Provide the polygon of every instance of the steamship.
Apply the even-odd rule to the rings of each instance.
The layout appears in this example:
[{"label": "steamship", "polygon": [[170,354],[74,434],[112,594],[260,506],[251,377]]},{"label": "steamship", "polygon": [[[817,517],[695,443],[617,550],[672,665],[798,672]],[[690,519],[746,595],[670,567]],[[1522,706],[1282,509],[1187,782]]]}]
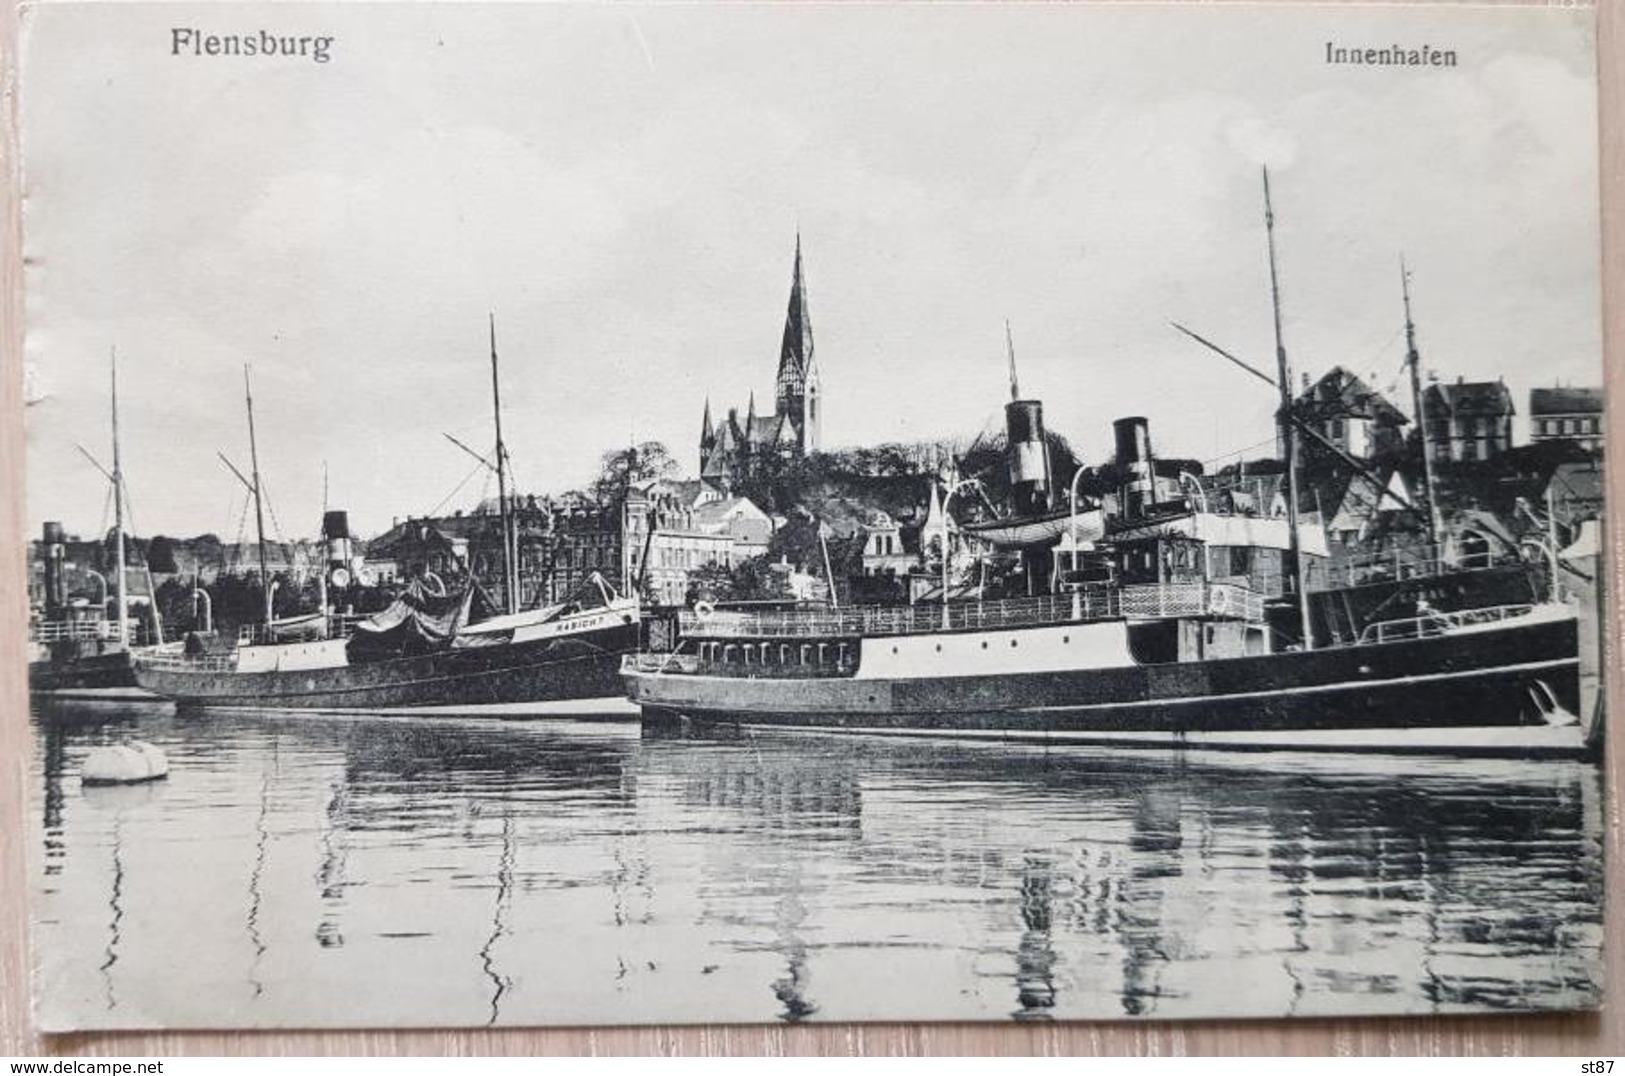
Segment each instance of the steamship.
[{"label": "steamship", "polygon": [[1124,418],[1114,424],[1115,462],[1123,483],[1088,510],[1052,511],[1041,403],[1019,397],[1012,353],[1011,400],[1006,406],[1007,461],[1016,501],[1014,518],[960,530],[1017,549],[1032,580],[1052,557],[1050,592],[1005,600],[949,602],[946,581],[941,606],[827,608],[757,613],[702,609],[682,614],[677,648],[628,657],[622,675],[647,724],[788,728],[830,733],[1197,748],[1437,752],[1525,757],[1582,754],[1596,748],[1600,720],[1586,728],[1577,612],[1522,559],[1453,553],[1439,544],[1436,524],[1424,553],[1329,571],[1324,528],[1298,512],[1295,444],[1313,429],[1293,412],[1285,348],[1278,346],[1281,438],[1287,448],[1279,511],[1234,497],[1221,504],[1156,465],[1145,418]]},{"label": "steamship", "polygon": [[[131,647],[143,641],[144,625],[129,619],[130,597],[127,592],[125,497],[118,424],[117,368],[116,352],[110,364],[110,399],[112,438],[112,470],[102,470],[111,487],[114,510],[114,563],[112,583],[92,569],[85,572],[99,583],[100,601],[95,605],[69,599],[65,530],[60,522],[48,521],[43,524],[41,540],[44,600],[30,620],[29,686],[31,695],[63,701],[121,701],[150,697],[138,688],[131,663]],[[150,642],[162,638],[150,576],[147,572],[146,608],[150,621]],[[114,603],[115,614],[108,616],[108,600]]]},{"label": "steamship", "polygon": [[354,625],[351,635],[329,634],[327,617],[316,620],[315,638],[291,638],[284,631],[251,631],[225,652],[195,651],[182,642],[137,652],[133,657],[135,679],[144,689],[190,707],[461,714],[470,713],[524,714],[621,712],[627,709],[617,673],[622,656],[638,649],[640,625],[637,600],[619,597],[602,579],[593,576],[564,603],[466,624],[468,594],[404,593],[389,610]]},{"label": "steamship", "polygon": [[[638,600],[621,596],[598,575],[591,576],[560,602],[538,608],[520,609],[517,538],[509,502],[493,324],[491,362],[496,421],[496,464],[504,563],[503,613],[471,623],[474,586],[450,592],[441,584],[415,583],[384,611],[359,621],[333,614],[327,585],[347,583],[349,529],[343,512],[329,512],[322,527],[329,546],[321,613],[292,622],[274,620],[267,590],[263,623],[245,626],[233,647],[216,651],[197,637],[136,653],[133,674],[142,688],[192,707],[431,713],[631,713],[618,676],[622,656],[637,651],[641,626]],[[267,579],[251,392],[246,392],[253,478],[242,480],[254,498],[261,553],[261,580]]]},{"label": "steamship", "polygon": [[107,617],[104,607],[71,604],[67,597],[63,526],[57,522],[46,522],[41,536],[44,553],[44,602],[39,614],[31,619],[29,677],[30,694],[93,699],[101,697],[118,698],[137,690],[130,658],[130,626],[125,623],[122,637],[117,619]]},{"label": "steamship", "polygon": [[[1128,745],[1529,755],[1581,754],[1590,746],[1582,722],[1577,618],[1573,607],[1544,597],[1527,565],[1489,561],[1407,566],[1305,591],[1303,604],[1271,598],[1256,572],[1230,575],[1230,564],[1286,562],[1294,555],[1288,520],[1208,511],[1183,499],[1153,500],[1162,485],[1146,449],[1145,421],[1136,417],[1117,423],[1118,463],[1131,475],[1111,511],[1080,516],[1079,529],[1101,527],[1087,549],[1072,549],[1054,594],[996,601],[758,613],[707,611],[680,614],[681,644],[674,652],[639,654],[622,667],[628,690],[648,723],[721,724],[750,728],[787,727],[832,732]],[[1318,526],[1299,525],[1297,555],[1317,561],[1326,548]]]}]

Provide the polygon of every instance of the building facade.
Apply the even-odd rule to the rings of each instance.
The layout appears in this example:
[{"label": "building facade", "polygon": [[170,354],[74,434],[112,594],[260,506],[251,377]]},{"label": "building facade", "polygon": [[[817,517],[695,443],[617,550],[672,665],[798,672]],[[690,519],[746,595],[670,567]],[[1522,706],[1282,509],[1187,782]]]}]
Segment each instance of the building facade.
[{"label": "building facade", "polygon": [[1504,382],[1466,382],[1458,378],[1455,383],[1432,383],[1425,389],[1423,399],[1429,453],[1435,461],[1477,461],[1493,459],[1512,446],[1512,419],[1516,413],[1511,394]]},{"label": "building facade", "polygon": [[[629,588],[640,588],[656,605],[677,606],[685,603],[692,574],[711,565],[729,569],[745,559],[764,552],[772,532],[770,519],[749,500],[737,497],[703,501],[697,505],[657,486],[645,491],[635,491],[628,499],[625,511],[625,578]],[[757,525],[766,523],[765,532]]]},{"label": "building facade", "polygon": [[823,401],[804,276],[800,238],[797,234],[791,291],[782,338],[778,368],[775,380],[774,409],[771,415],[758,415],[753,392],[743,418],[736,407],[729,409],[719,423],[713,420],[709,399],[705,402],[699,448],[700,478],[725,491],[754,471],[767,458],[798,458],[819,451]]},{"label": "building facade", "polygon": [[1606,428],[1603,393],[1599,387],[1558,387],[1531,389],[1529,411],[1531,442],[1571,440],[1594,452],[1604,446]]},{"label": "building facade", "polygon": [[1366,460],[1402,451],[1405,427],[1409,420],[1401,411],[1364,381],[1341,366],[1336,366],[1303,391],[1296,402],[1299,416],[1339,450],[1357,459]]}]

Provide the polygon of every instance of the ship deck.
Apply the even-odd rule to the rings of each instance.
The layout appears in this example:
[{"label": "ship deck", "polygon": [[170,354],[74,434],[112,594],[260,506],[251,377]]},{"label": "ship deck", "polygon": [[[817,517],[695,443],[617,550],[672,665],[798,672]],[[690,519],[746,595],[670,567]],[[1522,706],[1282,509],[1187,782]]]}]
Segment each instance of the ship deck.
[{"label": "ship deck", "polygon": [[824,640],[988,630],[1116,620],[1144,620],[1189,617],[1216,617],[1263,623],[1264,597],[1246,586],[1228,582],[1126,586],[1086,586],[1067,593],[1039,597],[931,605],[877,606],[765,612],[723,611],[683,611],[677,619],[681,636],[688,639],[729,640],[780,638]]}]

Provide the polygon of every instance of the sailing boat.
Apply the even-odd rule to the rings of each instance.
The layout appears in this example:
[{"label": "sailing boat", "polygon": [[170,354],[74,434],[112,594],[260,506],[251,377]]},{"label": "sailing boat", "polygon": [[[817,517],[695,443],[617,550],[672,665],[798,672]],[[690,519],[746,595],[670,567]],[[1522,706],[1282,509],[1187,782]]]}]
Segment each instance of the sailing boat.
[{"label": "sailing boat", "polygon": [[[1297,438],[1308,431],[1293,409],[1276,280],[1274,221],[1266,172],[1264,192],[1277,363],[1275,378],[1246,367],[1281,392],[1278,431],[1286,451],[1285,518],[1211,510],[1158,475],[1146,419],[1132,416],[1114,423],[1119,493],[1076,581],[1058,594],[924,606],[751,613],[708,610],[679,614],[682,641],[674,652],[629,657],[622,673],[647,722],[808,729],[827,733],[1246,750],[1285,749],[1571,757],[1596,750],[1598,725],[1584,728],[1576,609],[1532,588],[1528,565],[1443,566],[1429,574],[1315,591],[1303,569],[1306,557],[1325,552],[1323,529],[1300,519]],[[1037,422],[1011,422],[1011,475],[1018,511],[1038,506],[1046,479],[1038,449]],[[1280,564],[1279,598],[1260,564]],[[1033,401],[1012,400],[1012,412],[1037,412]]]},{"label": "sailing boat", "polygon": [[[85,453],[109,481],[113,493],[115,562],[112,586],[115,614],[110,620],[106,613],[108,582],[96,574],[102,585],[102,602],[93,610],[78,609],[68,602],[66,590],[65,536],[61,523],[45,522],[42,534],[45,593],[43,615],[31,624],[31,641],[38,656],[29,663],[30,693],[90,701],[141,698],[131,666],[132,624],[129,617],[128,568],[126,555],[125,498],[119,431],[117,361],[115,350],[110,356],[110,397],[112,440],[112,467],[110,472]],[[154,636],[162,637],[149,573],[147,598]]]},{"label": "sailing boat", "polygon": [[[459,593],[432,593],[420,585],[407,589],[389,608],[356,625],[349,638],[324,630],[319,638],[290,640],[277,629],[267,600],[263,624],[245,632],[235,649],[220,653],[192,652],[177,643],[136,657],[135,676],[142,687],[183,704],[230,708],[461,714],[631,713],[618,676],[621,657],[638,649],[641,625],[637,599],[621,597],[601,577],[592,576],[558,604],[522,610],[517,542],[509,494],[508,456],[501,432],[500,380],[493,318],[491,330],[491,366],[504,573],[503,614],[471,624],[472,589]],[[260,517],[260,485],[249,393],[249,424],[254,473],[249,485]]]}]

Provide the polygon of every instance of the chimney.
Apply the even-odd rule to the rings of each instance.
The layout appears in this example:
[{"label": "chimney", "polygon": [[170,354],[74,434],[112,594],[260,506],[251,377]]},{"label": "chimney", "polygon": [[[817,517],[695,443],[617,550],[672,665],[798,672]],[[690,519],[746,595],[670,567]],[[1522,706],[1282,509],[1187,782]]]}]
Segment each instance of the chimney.
[{"label": "chimney", "polygon": [[1155,498],[1154,479],[1154,465],[1147,420],[1142,415],[1117,419],[1113,424],[1115,448],[1114,461],[1118,467],[1127,471],[1121,494],[1122,514],[1128,518],[1140,518]]},{"label": "chimney", "polygon": [[64,582],[64,529],[62,523],[55,521],[48,521],[43,524],[42,539],[44,558],[44,581],[47,616],[55,616],[66,604],[66,592]]},{"label": "chimney", "polygon": [[1049,508],[1049,462],[1041,402],[1034,400],[1015,400],[1005,405],[1007,436],[1007,466],[1018,515],[1035,514]]}]

